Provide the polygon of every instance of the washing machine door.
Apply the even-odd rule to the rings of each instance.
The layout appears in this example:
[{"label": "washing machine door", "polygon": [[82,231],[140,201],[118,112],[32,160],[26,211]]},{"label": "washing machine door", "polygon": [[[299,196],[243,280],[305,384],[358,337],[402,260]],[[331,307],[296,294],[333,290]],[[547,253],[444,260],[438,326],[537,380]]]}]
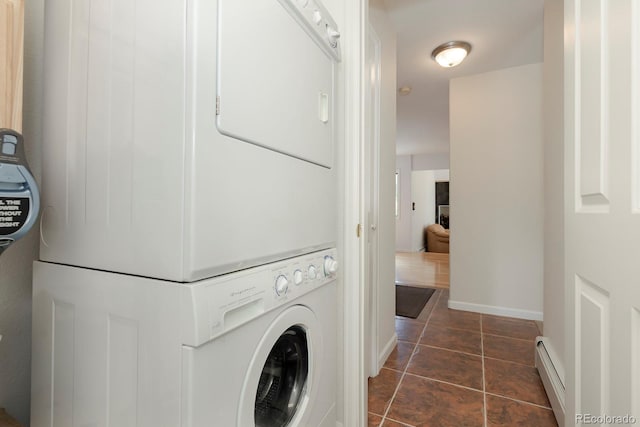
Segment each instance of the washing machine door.
[{"label": "washing machine door", "polygon": [[313,312],[305,306],[297,305],[289,308],[274,320],[259,343],[246,375],[238,414],[239,426],[245,427],[285,427],[308,426],[314,423],[308,417],[313,404],[318,382],[318,373],[314,370],[320,357],[318,353],[322,347],[318,322]]}]

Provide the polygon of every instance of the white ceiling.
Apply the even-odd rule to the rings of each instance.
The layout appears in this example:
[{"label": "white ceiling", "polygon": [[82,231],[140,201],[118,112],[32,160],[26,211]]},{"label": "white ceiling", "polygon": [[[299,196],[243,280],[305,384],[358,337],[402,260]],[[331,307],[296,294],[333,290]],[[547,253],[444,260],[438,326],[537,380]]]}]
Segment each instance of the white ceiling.
[{"label": "white ceiling", "polygon": [[[543,61],[543,0],[384,0],[386,8],[397,33],[397,87],[412,86],[412,91],[408,96],[397,96],[397,155],[449,152],[449,79],[453,78]],[[446,69],[439,66],[430,57],[432,50],[440,44],[452,40],[468,41],[472,46],[471,53],[459,67]]]}]

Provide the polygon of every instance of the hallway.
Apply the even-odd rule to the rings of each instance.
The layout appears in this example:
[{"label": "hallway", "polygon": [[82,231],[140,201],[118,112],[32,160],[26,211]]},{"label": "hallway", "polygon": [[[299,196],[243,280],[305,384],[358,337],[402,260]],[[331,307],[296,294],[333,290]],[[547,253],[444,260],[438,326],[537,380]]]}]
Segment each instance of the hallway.
[{"label": "hallway", "polygon": [[[396,316],[397,345],[378,376],[369,380],[369,426],[400,427],[412,426],[419,427],[462,427],[526,426],[537,427],[557,426],[553,413],[534,364],[534,341],[539,332],[535,322],[448,309],[448,259],[447,255],[447,275],[440,274],[439,287],[417,319]],[[400,257],[414,260],[414,271],[443,272],[443,260],[429,260],[422,252],[423,266],[416,263],[418,255]],[[409,277],[400,268],[395,277]],[[429,280],[436,278],[436,274],[429,276]]]}]

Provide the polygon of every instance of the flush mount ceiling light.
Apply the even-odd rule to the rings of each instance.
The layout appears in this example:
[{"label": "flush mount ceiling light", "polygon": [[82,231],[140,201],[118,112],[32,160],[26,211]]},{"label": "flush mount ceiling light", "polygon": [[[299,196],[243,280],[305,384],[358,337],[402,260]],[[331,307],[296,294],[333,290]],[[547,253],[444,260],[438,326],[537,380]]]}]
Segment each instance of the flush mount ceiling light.
[{"label": "flush mount ceiling light", "polygon": [[450,41],[439,46],[434,49],[431,56],[440,66],[447,68],[459,65],[465,58],[471,50],[471,46],[469,43],[462,41]]}]

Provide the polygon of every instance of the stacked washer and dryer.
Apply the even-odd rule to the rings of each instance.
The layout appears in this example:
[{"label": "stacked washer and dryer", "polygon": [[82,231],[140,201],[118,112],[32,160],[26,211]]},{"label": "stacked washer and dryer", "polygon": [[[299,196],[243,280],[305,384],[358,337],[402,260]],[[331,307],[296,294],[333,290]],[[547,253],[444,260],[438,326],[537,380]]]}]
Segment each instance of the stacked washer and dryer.
[{"label": "stacked washer and dryer", "polygon": [[31,426],[244,427],[248,426],[333,427],[336,423],[336,243],[335,105],[340,46],[336,23],[318,0],[47,0],[45,15],[45,121],[40,258],[34,265],[32,391]]}]

